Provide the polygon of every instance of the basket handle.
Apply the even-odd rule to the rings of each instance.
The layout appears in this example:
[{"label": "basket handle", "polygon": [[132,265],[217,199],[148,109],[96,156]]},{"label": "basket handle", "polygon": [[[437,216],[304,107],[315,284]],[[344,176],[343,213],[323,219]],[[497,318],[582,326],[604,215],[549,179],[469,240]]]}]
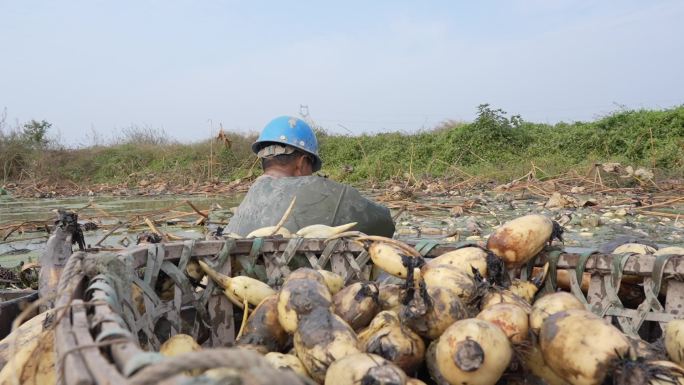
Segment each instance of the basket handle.
[{"label": "basket handle", "polygon": [[270,365],[261,355],[253,351],[237,348],[214,348],[166,358],[162,361],[144,367],[130,378],[129,385],[152,385],[185,371],[197,369],[228,368],[242,370],[256,367],[260,370],[250,372],[251,376],[259,377],[261,383],[267,383],[289,385],[303,385],[307,382],[292,371],[279,370]]}]

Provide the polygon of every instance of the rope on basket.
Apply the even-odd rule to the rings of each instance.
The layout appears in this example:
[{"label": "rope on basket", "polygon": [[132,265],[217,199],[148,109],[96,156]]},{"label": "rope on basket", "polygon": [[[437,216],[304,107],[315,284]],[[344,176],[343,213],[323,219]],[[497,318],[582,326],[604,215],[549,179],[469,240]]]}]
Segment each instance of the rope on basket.
[{"label": "rope on basket", "polygon": [[229,368],[238,370],[259,369],[250,372],[250,376],[260,377],[260,383],[269,383],[287,385],[301,385],[305,383],[303,379],[292,372],[278,370],[266,362],[260,354],[248,350],[236,348],[218,348],[194,352],[168,358],[145,367],[131,377],[128,385],[152,385],[185,371],[198,369]]},{"label": "rope on basket", "polygon": [[561,254],[561,250],[552,250],[546,254],[548,265],[549,263],[548,274],[545,282],[544,289],[545,293],[552,293],[556,291],[557,285],[557,265]]},{"label": "rope on basket", "polygon": [[[653,268],[652,274],[650,280],[648,278],[644,279],[643,286],[644,292],[646,299],[637,307],[637,316],[633,321],[635,330],[639,330],[649,313],[653,310],[657,312],[664,312],[665,309],[658,299],[658,297],[663,282],[663,278],[665,267],[670,259],[676,255],[672,254],[664,254],[656,257]],[[661,330],[665,328],[665,322],[660,322]]]},{"label": "rope on basket", "polygon": [[439,243],[433,240],[421,240],[415,245],[415,249],[424,257],[426,257],[430,251],[440,244]]},{"label": "rope on basket", "polygon": [[580,255],[577,266],[575,268],[575,275],[570,274],[570,289],[577,299],[578,298],[588,310],[590,306],[581,288],[588,259],[599,252],[596,250],[592,250],[592,251],[586,252]]}]

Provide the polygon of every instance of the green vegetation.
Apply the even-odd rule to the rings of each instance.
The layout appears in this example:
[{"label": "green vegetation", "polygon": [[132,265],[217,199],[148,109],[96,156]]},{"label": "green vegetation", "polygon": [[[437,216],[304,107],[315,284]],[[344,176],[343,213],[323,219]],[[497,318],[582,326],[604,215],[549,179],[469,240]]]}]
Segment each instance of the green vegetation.
[{"label": "green vegetation", "polygon": [[[507,117],[503,111],[491,109],[488,105],[480,105],[477,121],[469,124],[449,123],[436,129],[411,135],[392,133],[358,137],[326,136],[322,137],[322,155],[327,164],[325,170],[337,178],[355,182],[366,180],[383,180],[409,172],[415,177],[428,176],[436,177],[453,176],[464,178],[474,176],[503,181],[523,175],[532,169],[532,163],[550,176],[578,168],[585,169],[596,162],[614,161],[655,168],[663,175],[684,175],[684,106],[660,111],[621,111],[593,122],[560,123],[553,125],[525,122],[518,116]],[[351,167],[353,171],[344,173],[344,165]]]},{"label": "green vegetation", "polygon": [[[658,111],[620,111],[592,122],[561,123],[553,125],[525,122],[518,116],[508,117],[505,112],[481,104],[476,121],[469,123],[450,122],[434,129],[413,134],[393,133],[353,136],[327,134],[323,128],[318,130],[324,166],[322,172],[338,180],[358,184],[383,181],[393,178],[447,177],[465,179],[475,177],[503,182],[524,175],[535,165],[540,170],[538,176],[551,176],[574,169],[585,169],[596,162],[616,161],[655,169],[660,177],[684,175],[684,106]],[[131,129],[113,143],[68,150],[61,145],[45,139],[50,123],[32,121],[17,129],[7,132],[0,127],[0,180],[5,182],[30,178],[55,181],[67,180],[82,184],[93,183],[136,183],[142,179],[161,178],[177,183],[215,179],[228,181],[260,172],[249,146],[255,137],[229,134],[230,147],[223,142],[209,140],[188,144],[181,144],[167,139],[163,131],[148,129]]]}]

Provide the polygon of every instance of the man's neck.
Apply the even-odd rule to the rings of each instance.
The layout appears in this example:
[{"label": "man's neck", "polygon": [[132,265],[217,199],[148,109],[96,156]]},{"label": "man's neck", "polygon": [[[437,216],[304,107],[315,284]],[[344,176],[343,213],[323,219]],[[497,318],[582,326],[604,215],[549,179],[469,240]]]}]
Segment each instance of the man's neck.
[{"label": "man's neck", "polygon": [[264,175],[277,178],[284,177],[290,177],[294,176],[290,171],[281,169],[273,168],[269,168],[269,169],[264,171]]}]

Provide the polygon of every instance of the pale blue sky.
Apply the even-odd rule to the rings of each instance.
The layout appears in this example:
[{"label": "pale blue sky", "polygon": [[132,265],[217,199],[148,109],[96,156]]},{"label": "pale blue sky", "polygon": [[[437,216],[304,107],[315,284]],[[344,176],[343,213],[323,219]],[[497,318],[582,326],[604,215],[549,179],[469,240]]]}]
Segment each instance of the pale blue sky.
[{"label": "pale blue sky", "polygon": [[431,127],[446,119],[473,120],[477,105],[486,102],[532,121],[587,120],[615,110],[618,106],[656,108],[684,104],[684,1],[594,1],[574,0],[444,1],[141,1],[108,1],[0,0],[0,108],[6,107],[9,122],[43,118],[53,123],[65,141],[83,143],[82,133],[93,127],[105,136],[131,124],[161,127],[178,140],[202,139],[209,135],[209,118],[230,130],[257,131],[273,116],[298,113],[300,104],[308,105],[313,118],[332,131],[344,132],[340,124],[355,132],[408,131]]}]

